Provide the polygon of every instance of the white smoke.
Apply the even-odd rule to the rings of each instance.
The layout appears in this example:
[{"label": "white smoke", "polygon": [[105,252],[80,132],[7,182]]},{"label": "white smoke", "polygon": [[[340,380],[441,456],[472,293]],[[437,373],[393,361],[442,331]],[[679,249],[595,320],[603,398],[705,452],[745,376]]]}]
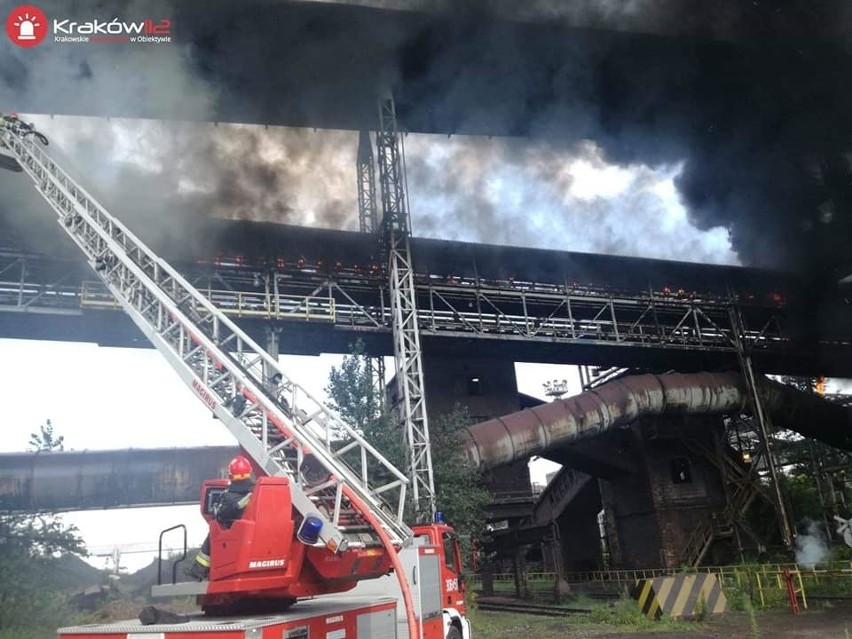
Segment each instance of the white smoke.
[{"label": "white smoke", "polygon": [[[675,184],[683,165],[612,164],[599,146],[589,140],[567,146],[517,138],[451,137],[412,134],[405,139],[413,230],[418,237],[724,264],[739,263],[726,228],[697,229],[690,221]],[[357,137],[353,132],[245,125],[55,116],[25,116],[49,137],[56,160],[130,227],[147,229],[143,239],[155,245],[163,238],[183,237],[187,221],[206,217],[249,220],[353,230],[357,225],[355,154]],[[1,172],[0,228],[18,229],[29,238],[31,251],[50,252],[45,234],[59,229],[33,229],[34,221],[46,217],[25,207],[32,188],[16,174]]]},{"label": "white smoke", "polygon": [[812,520],[808,519],[805,522],[805,533],[798,536],[796,540],[796,562],[801,566],[807,568],[813,568],[815,564],[822,562],[828,559],[829,555],[829,549],[825,539],[824,532],[820,526]]},{"label": "white smoke", "polygon": [[838,524],[836,531],[838,535],[840,535],[847,546],[852,547],[852,518],[847,520],[837,516],[833,517]]}]

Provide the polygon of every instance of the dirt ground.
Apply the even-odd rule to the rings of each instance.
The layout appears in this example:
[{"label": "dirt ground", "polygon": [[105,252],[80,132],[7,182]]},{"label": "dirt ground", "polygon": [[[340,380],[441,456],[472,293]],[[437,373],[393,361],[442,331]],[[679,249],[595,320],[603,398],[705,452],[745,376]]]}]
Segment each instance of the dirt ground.
[{"label": "dirt ground", "polygon": [[[760,613],[756,617],[758,634],[766,639],[799,639],[834,638],[847,639],[852,637],[852,603],[827,607],[814,607],[795,616],[788,611],[778,610]],[[707,621],[707,630],[693,635],[671,635],[687,637],[744,639],[752,637],[750,618],[744,613],[730,613]],[[611,635],[613,639],[618,635]]]},{"label": "dirt ground", "polygon": [[748,614],[738,612],[712,617],[703,622],[683,622],[678,629],[626,629],[618,626],[575,622],[570,619],[552,619],[522,615],[481,611],[477,613],[479,623],[473,634],[479,639],[506,639],[519,636],[534,639],[632,639],[641,636],[675,639],[852,639],[852,602],[829,607],[813,608],[794,617],[789,611],[777,610],[757,613],[755,617],[756,629]]}]

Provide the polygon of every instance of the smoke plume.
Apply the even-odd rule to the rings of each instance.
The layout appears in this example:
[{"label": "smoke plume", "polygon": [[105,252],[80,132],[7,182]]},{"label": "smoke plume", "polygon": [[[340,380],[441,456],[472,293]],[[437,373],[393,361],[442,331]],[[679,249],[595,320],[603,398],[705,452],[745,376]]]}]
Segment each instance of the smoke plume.
[{"label": "smoke plume", "polygon": [[796,537],[796,563],[805,568],[812,568],[818,563],[825,561],[829,558],[829,549],[826,542],[824,532],[818,524],[812,520],[806,519],[804,523],[805,527],[805,532]]},{"label": "smoke plume", "polygon": [[[232,23],[228,11],[221,22],[207,21],[203,39],[195,39],[195,67],[226,96],[248,86],[260,89],[253,101],[259,111],[272,113],[287,84],[300,83],[300,71],[290,60],[308,60],[342,91],[365,65],[371,70],[361,77],[382,76],[394,87],[403,124],[413,130],[443,128],[449,133],[509,131],[567,149],[590,139],[609,163],[655,167],[683,165],[676,184],[693,224],[702,229],[728,228],[735,251],[745,263],[824,270],[844,261],[852,230],[848,208],[852,183],[844,154],[852,144],[850,71],[852,66],[846,43],[849,12],[842,2],[814,3],[803,1],[779,5],[771,3],[632,2],[619,11],[614,3],[579,3],[573,13],[555,9],[565,3],[538,3],[538,23],[519,24],[502,21],[516,3],[474,2],[463,11],[394,20],[374,13],[353,24],[342,20],[295,22],[261,57],[256,30],[224,30],[215,25]],[[222,52],[225,41],[239,49],[260,77],[274,79],[260,86]],[[321,112],[312,105],[322,88],[305,86],[295,107]],[[663,34],[654,36],[564,28],[564,23]],[[340,59],[347,44],[357,42],[364,52],[356,61]],[[368,37],[381,45],[366,46]]]},{"label": "smoke plume", "polygon": [[[737,262],[724,229],[702,232],[690,225],[673,185],[681,166],[652,169],[643,165],[617,166],[605,163],[598,148],[590,142],[566,149],[524,140],[411,135],[405,138],[413,228],[418,236],[534,247],[722,263]],[[214,217],[347,229],[357,229],[355,154],[356,135],[351,132],[163,122],[40,117],[33,118],[40,129],[50,134],[53,155],[111,211],[155,246],[164,239],[192,240],[192,220]],[[56,230],[42,223],[51,216],[20,174],[0,174],[0,185],[10,185],[0,207],[0,217],[7,228],[32,229],[25,243],[31,250],[55,252],[62,241],[44,244]],[[45,209],[33,211],[34,202]]]},{"label": "smoke plume", "polygon": [[[657,0],[511,3],[503,1],[440,5],[427,14],[319,4],[187,2],[140,4],[55,3],[48,9],[168,15],[176,24],[175,46],[141,48],[50,45],[24,53],[5,43],[0,56],[0,101],[34,112],[91,113],[209,121],[276,122],[356,129],[375,120],[375,98],[387,85],[393,89],[402,126],[412,131],[522,136],[533,141],[528,149],[510,139],[493,144],[463,141],[433,153],[417,152],[417,142],[409,143],[412,202],[425,230],[482,240],[573,236],[580,248],[658,255],[669,245],[686,254],[697,240],[702,258],[723,234],[743,263],[800,268],[819,274],[845,265],[852,234],[852,182],[847,154],[852,145],[852,61],[848,49],[849,11],[845,2],[720,2]],[[297,221],[303,215],[322,225],[353,224],[352,201],[323,182],[325,170],[279,175],[282,166],[300,167],[298,160],[258,163],[263,136],[237,135],[235,141],[172,140],[166,132],[145,146],[170,148],[162,173],[189,175],[162,205],[171,206],[196,188],[195,210],[238,217]],[[567,198],[578,178],[565,167],[592,156],[601,163],[631,170],[636,176],[632,187],[607,198]],[[685,225],[667,233],[654,184],[673,181],[689,222],[708,236]],[[297,177],[315,182],[326,203],[303,213],[288,186]],[[190,166],[192,157],[220,164],[222,179]],[[528,178],[516,199],[497,183],[511,183],[509,172]],[[379,6],[424,9],[426,4],[387,1]],[[448,163],[441,175],[432,159],[443,153]],[[522,211],[536,211],[531,229]],[[309,145],[310,150],[330,159],[333,154]],[[418,185],[431,196],[415,196]]]},{"label": "smoke plume", "polygon": [[[154,242],[190,233],[186,223],[211,217],[351,229],[356,225],[354,135],[350,132],[273,128],[239,125],[211,125],[159,122],[35,117],[34,122],[51,136],[51,153],[93,195],[146,240]],[[31,229],[44,217],[52,217],[46,210],[33,212],[34,203],[46,209],[20,174],[0,175],[5,197],[0,202],[0,218],[6,227]],[[44,250],[44,233],[38,233],[24,245]]]}]

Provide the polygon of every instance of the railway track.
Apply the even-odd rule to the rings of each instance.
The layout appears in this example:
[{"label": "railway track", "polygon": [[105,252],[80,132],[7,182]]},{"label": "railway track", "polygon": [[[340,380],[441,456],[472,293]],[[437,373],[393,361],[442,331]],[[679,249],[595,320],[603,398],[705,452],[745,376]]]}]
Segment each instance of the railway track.
[{"label": "railway track", "polygon": [[592,609],[584,608],[569,608],[560,606],[538,605],[531,605],[518,603],[498,602],[478,602],[478,608],[483,611],[508,612],[526,614],[540,616],[570,616],[576,614],[590,613]]}]

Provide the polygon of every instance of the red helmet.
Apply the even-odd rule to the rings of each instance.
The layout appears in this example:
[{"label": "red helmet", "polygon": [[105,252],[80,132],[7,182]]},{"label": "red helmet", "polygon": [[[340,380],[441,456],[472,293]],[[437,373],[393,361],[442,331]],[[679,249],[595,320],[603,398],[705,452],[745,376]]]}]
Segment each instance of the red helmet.
[{"label": "red helmet", "polygon": [[240,480],[249,479],[251,474],[252,468],[250,463],[246,457],[239,455],[231,460],[228,466],[228,474],[230,480]]}]

